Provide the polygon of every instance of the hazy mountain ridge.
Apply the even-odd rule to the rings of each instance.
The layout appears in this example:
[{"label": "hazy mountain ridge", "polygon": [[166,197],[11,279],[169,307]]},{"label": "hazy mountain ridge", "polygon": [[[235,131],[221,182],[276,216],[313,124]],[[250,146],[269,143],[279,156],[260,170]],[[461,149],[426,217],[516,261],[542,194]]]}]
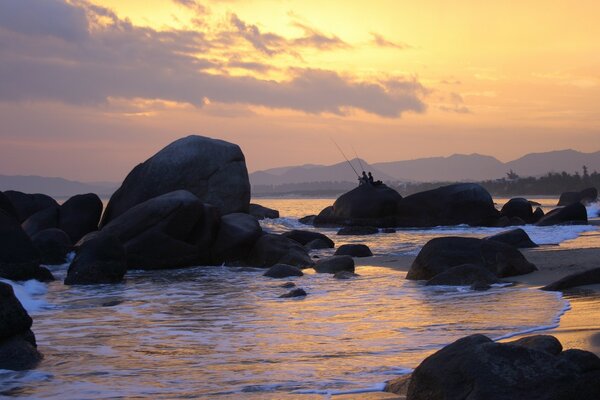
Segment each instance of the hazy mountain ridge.
[{"label": "hazy mountain ridge", "polygon": [[69,180],[57,177],[44,177],[31,175],[27,176],[19,175],[14,176],[0,175],[0,191],[14,190],[29,193],[43,193],[53,197],[69,197],[77,194],[88,193],[95,193],[102,197],[106,197],[112,194],[118,187],[120,183],[102,182],[87,183]]}]

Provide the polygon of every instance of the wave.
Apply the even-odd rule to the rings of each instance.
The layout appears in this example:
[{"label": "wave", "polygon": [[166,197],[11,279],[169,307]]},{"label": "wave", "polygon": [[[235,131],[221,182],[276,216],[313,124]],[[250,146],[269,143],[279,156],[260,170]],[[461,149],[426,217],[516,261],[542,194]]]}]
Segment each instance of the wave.
[{"label": "wave", "polygon": [[36,312],[48,307],[49,304],[44,297],[47,292],[47,285],[36,280],[29,280],[22,283],[17,283],[13,281],[4,279],[0,279],[0,281],[8,284],[12,286],[16,297],[20,302],[28,313]]}]

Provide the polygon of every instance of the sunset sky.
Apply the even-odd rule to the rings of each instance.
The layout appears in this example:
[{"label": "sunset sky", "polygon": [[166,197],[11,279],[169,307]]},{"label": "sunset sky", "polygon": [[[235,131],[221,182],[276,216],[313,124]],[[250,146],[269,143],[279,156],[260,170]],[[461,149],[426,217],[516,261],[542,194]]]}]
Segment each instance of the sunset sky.
[{"label": "sunset sky", "polygon": [[243,148],[250,171],[285,165],[340,162],[341,156],[328,138],[332,137],[351,154],[353,146],[361,157],[373,162],[477,152],[494,156],[505,161],[533,152],[571,148],[588,152],[600,150],[600,1],[525,1],[521,2],[463,1],[311,1],[77,0],[0,0],[0,174],[30,174],[88,181],[120,181],[131,168],[173,140],[194,133],[236,142]]}]

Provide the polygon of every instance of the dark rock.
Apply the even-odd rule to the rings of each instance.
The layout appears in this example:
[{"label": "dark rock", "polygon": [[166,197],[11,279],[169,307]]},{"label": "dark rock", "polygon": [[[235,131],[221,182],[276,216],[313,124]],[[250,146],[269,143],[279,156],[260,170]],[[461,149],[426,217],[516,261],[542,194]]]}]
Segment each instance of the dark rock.
[{"label": "dark rock", "polygon": [[60,206],[59,215],[58,228],[68,234],[71,239],[72,243],[77,243],[82,237],[90,232],[97,230],[102,212],[103,206],[102,202],[96,194],[91,193],[73,196]]},{"label": "dark rock", "polygon": [[303,246],[308,250],[316,250],[327,249],[331,248],[330,246],[330,242],[322,239],[316,239],[309,242],[305,245]]},{"label": "dark rock", "polygon": [[31,330],[32,320],[14,294],[12,287],[6,283],[0,282],[0,369],[15,370],[24,370],[34,368],[43,357],[37,350],[37,346],[35,336]]},{"label": "dark rock", "polygon": [[27,194],[17,191],[8,190],[3,193],[10,201],[14,207],[17,213],[20,224],[34,214],[49,207],[58,207],[58,203],[51,197],[43,194]]},{"label": "dark rock", "polygon": [[543,351],[553,355],[559,355],[563,349],[562,345],[558,339],[553,336],[549,335],[535,335],[522,338],[514,341],[508,342],[510,344],[521,346],[529,348],[540,351]]},{"label": "dark rock", "polygon": [[280,217],[279,211],[257,204],[249,203],[249,214],[254,217],[260,220],[267,219],[275,219]]},{"label": "dark rock", "polygon": [[43,230],[57,228],[59,223],[59,206],[53,206],[42,210],[32,215],[23,222],[22,225],[23,230],[31,237]]},{"label": "dark rock", "polygon": [[474,264],[483,266],[499,277],[505,277],[529,273],[536,270],[535,266],[527,261],[523,255],[514,247],[500,242],[474,238],[452,237],[439,237],[431,240],[423,247],[414,261],[407,275],[406,279],[421,280],[429,280],[438,274],[458,265],[469,264]]},{"label": "dark rock", "polygon": [[584,205],[580,203],[574,203],[561,208],[555,209],[549,212],[537,222],[537,226],[563,225],[567,224],[570,225],[579,224],[584,225],[588,223],[587,215],[587,211]]},{"label": "dark rock", "polygon": [[354,272],[355,268],[354,260],[349,256],[345,256],[334,256],[324,259],[318,261],[314,267],[315,271],[319,273],[326,273],[335,274],[342,271]]},{"label": "dark rock", "polygon": [[287,282],[281,285],[280,286],[280,287],[285,288],[291,288],[296,286],[296,284],[292,282]]},{"label": "dark rock", "polygon": [[476,291],[485,291],[490,289],[491,287],[488,283],[480,281],[477,281],[470,285],[470,289]]},{"label": "dark rock", "polygon": [[216,208],[203,203],[193,194],[184,190],[179,190],[150,199],[137,205],[110,222],[101,230],[101,234],[114,235],[123,245],[126,251],[129,269],[167,269],[210,264],[211,258],[211,248],[217,234],[220,217]]},{"label": "dark rock", "polygon": [[396,233],[396,229],[392,228],[382,228],[381,231],[381,233],[391,234],[392,233]]},{"label": "dark rock", "polygon": [[127,270],[127,257],[124,249],[122,245],[116,237],[106,234],[102,234],[97,237],[87,241],[78,249],[77,253],[68,270],[67,276],[64,282],[67,285],[98,284],[117,283],[121,282]]},{"label": "dark rock", "polygon": [[301,230],[294,230],[284,233],[281,235],[290,239],[294,240],[302,245],[305,245],[313,241],[318,239],[322,241],[327,244],[327,248],[334,248],[335,246],[334,242],[330,238],[323,234],[318,232]]},{"label": "dark rock", "polygon": [[250,215],[241,213],[232,213],[221,217],[218,231],[215,242],[213,246],[213,259],[215,263],[230,262],[242,260],[247,257],[258,238],[264,233],[257,219]]},{"label": "dark rock", "polygon": [[370,235],[379,233],[378,228],[370,226],[348,226],[340,229],[337,233],[337,235]]},{"label": "dark rock", "polygon": [[269,234],[265,234],[258,239],[254,245],[246,261],[250,265],[264,268],[268,268],[276,264],[287,264],[302,268],[312,267],[313,263],[305,248],[297,242],[280,235]]},{"label": "dark rock", "polygon": [[512,198],[503,206],[500,212],[502,216],[507,216],[508,218],[517,217],[527,222],[531,222],[533,218],[533,209],[531,203],[527,199],[523,198]]},{"label": "dark rock", "polygon": [[17,220],[0,210],[0,277],[12,280],[23,280],[36,279],[44,281],[54,280],[52,276],[47,269],[40,267],[40,257],[38,252],[30,238],[23,230]]},{"label": "dark rock", "polygon": [[584,373],[592,371],[600,371],[600,358],[595,354],[588,351],[577,349],[569,349],[560,353],[560,357],[576,365],[580,373]]},{"label": "dark rock", "polygon": [[435,189],[414,194],[403,198],[398,207],[398,214],[396,220],[396,226],[405,227],[430,227],[442,225],[451,225],[466,224],[474,226],[495,226],[500,214],[495,208],[491,195],[481,185],[470,183],[462,183],[442,187]]},{"label": "dark rock", "polygon": [[354,257],[369,257],[373,255],[370,249],[367,245],[361,244],[344,244],[337,249],[334,255],[346,255]]},{"label": "dark rock", "polygon": [[327,207],[326,207],[316,216],[320,218],[326,218],[335,216],[334,215],[334,211],[333,206],[329,206]]},{"label": "dark rock", "polygon": [[539,207],[537,207],[534,212],[532,218],[532,223],[536,223],[545,216],[544,211]]},{"label": "dark rock", "polygon": [[2,192],[0,192],[0,210],[4,211],[7,214],[13,217],[18,221],[21,222],[20,218],[17,212],[9,198]]},{"label": "dark rock", "polygon": [[357,274],[349,271],[339,271],[334,274],[333,278],[341,280],[346,280],[355,278],[361,276]]},{"label": "dark rock", "polygon": [[598,192],[596,188],[592,187],[583,190],[579,192],[566,192],[562,193],[559,199],[557,206],[566,206],[570,204],[577,203],[588,204],[594,202],[598,200]]},{"label": "dark rock", "polygon": [[509,231],[501,232],[495,235],[485,238],[487,240],[491,240],[505,243],[513,246],[519,248],[531,248],[538,247],[538,245],[532,241],[528,235],[523,229],[517,228]]},{"label": "dark rock", "polygon": [[387,382],[384,388],[384,392],[394,393],[402,396],[406,396],[408,389],[409,383],[410,385],[411,374],[406,374],[394,379]]},{"label": "dark rock", "polygon": [[287,293],[280,296],[278,297],[283,298],[302,297],[307,296],[307,294],[305,290],[301,288],[296,288]]},{"label": "dark rock", "polygon": [[266,271],[263,276],[274,278],[284,278],[292,276],[304,276],[303,272],[298,268],[294,266],[283,264],[275,264]]},{"label": "dark rock", "polygon": [[407,400],[478,399],[494,400],[507,399],[581,400],[590,400],[600,398],[600,388],[597,371],[582,373],[577,363],[550,352],[512,343],[496,343],[482,335],[472,335],[458,340],[426,358],[412,373],[407,393]]},{"label": "dark rock", "polygon": [[467,264],[452,267],[436,275],[427,282],[426,285],[440,285],[463,286],[467,286],[476,284],[481,285],[488,285],[499,282],[499,280],[495,274],[483,266],[481,265]]},{"label": "dark rock", "polygon": [[307,225],[314,225],[314,221],[316,217],[316,215],[309,215],[304,217],[303,217],[298,220],[301,223]]},{"label": "dark rock", "polygon": [[67,254],[72,250],[72,244],[70,238],[64,231],[56,228],[50,228],[39,232],[32,237],[33,244],[37,249],[40,255],[40,261],[42,264],[55,265],[65,263]]},{"label": "dark rock", "polygon": [[136,205],[165,194],[182,189],[192,193],[202,202],[216,206],[222,215],[237,212],[247,213],[249,209],[250,187],[244,156],[239,146],[223,141],[200,136],[188,136],[172,143],[143,163],[135,167],[128,175],[122,185],[113,195],[110,200],[102,219],[101,226],[104,226]]},{"label": "dark rock", "polygon": [[518,217],[511,217],[509,220],[509,226],[522,226],[527,224],[526,221]]},{"label": "dark rock", "polygon": [[562,291],[574,287],[595,284],[600,284],[600,268],[595,268],[589,270],[569,275],[557,281],[551,283],[541,288],[541,290],[552,291]]}]

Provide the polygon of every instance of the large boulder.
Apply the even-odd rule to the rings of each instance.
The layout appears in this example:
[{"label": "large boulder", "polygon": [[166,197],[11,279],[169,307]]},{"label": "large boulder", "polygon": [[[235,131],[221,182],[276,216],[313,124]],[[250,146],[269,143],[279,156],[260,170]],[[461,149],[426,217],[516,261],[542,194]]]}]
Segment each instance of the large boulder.
[{"label": "large boulder", "polygon": [[4,282],[0,282],[0,369],[13,370],[24,370],[34,368],[43,357],[38,351],[34,334],[31,330],[32,320],[28,314],[14,294],[12,287]]},{"label": "large boulder", "polygon": [[267,219],[275,219],[280,217],[279,211],[257,204],[251,203],[249,205],[249,214],[256,218],[260,220]]},{"label": "large boulder", "polygon": [[135,167],[128,175],[119,189],[112,195],[102,219],[101,226],[104,226],[136,205],[155,197],[181,189],[187,190],[199,198],[201,202],[210,204],[218,208],[222,215],[237,212],[248,213],[250,196],[250,187],[244,155],[237,145],[220,140],[199,136],[189,136],[171,143],[145,162]]},{"label": "large boulder", "polygon": [[542,290],[553,291],[562,291],[571,288],[580,286],[596,284],[600,284],[600,268],[595,268],[589,270],[569,275],[557,281],[551,283],[541,288]]},{"label": "large boulder", "polygon": [[51,206],[37,212],[29,217],[22,223],[22,227],[27,234],[31,237],[35,236],[39,232],[48,229],[54,228],[58,228],[59,224],[59,214],[60,206]]},{"label": "large boulder", "polygon": [[0,277],[12,280],[23,280],[36,279],[42,281],[48,281],[53,280],[51,273],[45,268],[40,266],[40,256],[32,241],[29,237],[23,230],[17,220],[0,210]]},{"label": "large boulder", "polygon": [[32,215],[44,209],[51,207],[58,207],[58,203],[52,197],[42,194],[28,194],[17,191],[10,190],[3,193],[10,200],[16,211],[20,222],[23,222]]},{"label": "large boulder", "polygon": [[242,261],[248,255],[254,244],[263,233],[262,229],[256,218],[250,215],[242,213],[232,213],[221,217],[218,231],[215,242],[213,246],[213,261],[216,263]]},{"label": "large boulder", "polygon": [[476,284],[490,285],[499,282],[498,277],[492,272],[483,266],[481,265],[465,264],[450,268],[436,275],[425,284],[429,286],[434,285],[465,286],[470,286]]},{"label": "large boulder", "polygon": [[588,204],[594,202],[598,200],[598,191],[595,187],[591,187],[583,190],[579,192],[563,192],[560,196],[557,206],[564,206],[578,202],[584,204]]},{"label": "large boulder", "polygon": [[301,230],[293,230],[288,232],[283,233],[282,235],[290,239],[294,240],[302,245],[307,245],[307,244],[316,240],[319,240],[327,244],[327,248],[334,248],[335,246],[334,242],[330,238],[323,234],[318,232]]},{"label": "large boulder", "polygon": [[124,276],[127,271],[127,257],[123,246],[116,237],[104,233],[98,235],[94,238],[87,241],[78,248],[77,253],[70,266],[64,282],[67,285],[98,284],[118,283],[122,281]]},{"label": "large boulder", "polygon": [[72,250],[72,243],[68,235],[62,230],[55,228],[50,228],[39,232],[32,237],[33,244],[40,254],[40,263],[48,265],[56,265],[65,263],[67,255]]},{"label": "large boulder", "polygon": [[515,247],[499,242],[481,239],[458,237],[439,237],[431,240],[423,247],[413,262],[406,278],[413,280],[428,280],[441,273],[455,266],[466,264],[476,264],[486,268],[498,277],[505,277],[530,273],[537,269],[534,264],[528,262],[525,258]]},{"label": "large boulder", "polygon": [[407,393],[407,400],[483,399],[489,400],[522,399],[555,400],[590,400],[600,398],[600,360],[592,353],[584,352],[571,355],[572,351],[566,351],[555,355],[556,346],[539,346],[542,341],[503,343],[496,343],[485,336],[477,334],[460,339],[426,358],[412,373]]},{"label": "large boulder", "polygon": [[276,264],[283,264],[292,265],[301,268],[313,267],[313,263],[305,248],[297,242],[293,240],[280,235],[270,234],[265,234],[256,241],[251,251],[246,260],[249,265],[264,268],[268,268]]},{"label": "large boulder", "polygon": [[21,221],[16,209],[15,208],[9,198],[2,192],[0,192],[0,210],[4,211],[7,214],[13,217],[19,221],[20,222]]},{"label": "large boulder", "polygon": [[518,228],[507,231],[501,232],[497,234],[484,238],[487,240],[491,240],[505,243],[513,246],[517,248],[534,248],[539,246],[532,241],[528,234],[521,228]]},{"label": "large boulder", "polygon": [[59,222],[58,227],[70,236],[72,243],[78,242],[82,237],[90,232],[97,230],[102,212],[103,206],[102,202],[96,194],[90,193],[73,196],[60,206],[59,215]]},{"label": "large boulder", "polygon": [[565,225],[584,225],[588,223],[587,215],[587,211],[584,205],[578,202],[577,203],[573,203],[564,207],[555,209],[549,212],[537,222],[536,226]]},{"label": "large boulder", "polygon": [[100,233],[115,236],[123,245],[126,251],[129,269],[167,269],[210,264],[212,245],[216,236],[220,217],[216,208],[203,203],[193,194],[184,190],[178,190],[151,199],[137,205],[113,220],[103,227]]},{"label": "large boulder", "polygon": [[491,194],[481,186],[473,183],[462,183],[442,187],[435,189],[414,194],[403,198],[398,207],[397,226],[406,227],[430,227],[442,225],[451,225],[466,224],[474,226],[494,226],[499,218],[499,212],[495,209]]},{"label": "large boulder", "polygon": [[369,257],[373,255],[370,249],[367,245],[363,244],[344,244],[337,249],[334,255],[346,255],[354,257]]},{"label": "large boulder", "polygon": [[318,273],[326,273],[335,274],[342,271],[353,272],[355,271],[355,265],[354,261],[352,257],[347,255],[338,255],[319,260],[314,267],[315,271]]},{"label": "large boulder", "polygon": [[512,198],[503,206],[500,212],[502,216],[505,216],[509,218],[517,217],[520,218],[526,222],[529,223],[533,222],[533,208],[531,204],[527,199],[523,198]]}]

